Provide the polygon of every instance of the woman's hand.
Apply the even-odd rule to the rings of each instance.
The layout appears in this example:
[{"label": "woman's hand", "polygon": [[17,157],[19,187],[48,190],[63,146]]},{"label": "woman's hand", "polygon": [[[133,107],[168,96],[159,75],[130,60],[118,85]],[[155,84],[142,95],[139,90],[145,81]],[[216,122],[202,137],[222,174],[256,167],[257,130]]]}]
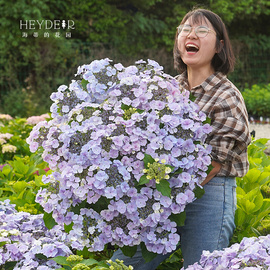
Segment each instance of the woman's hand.
[{"label": "woman's hand", "polygon": [[222,165],[219,163],[215,161],[212,161],[211,164],[213,167],[213,168],[209,173],[205,179],[202,183],[201,185],[203,186],[204,185],[210,181],[220,170]]}]

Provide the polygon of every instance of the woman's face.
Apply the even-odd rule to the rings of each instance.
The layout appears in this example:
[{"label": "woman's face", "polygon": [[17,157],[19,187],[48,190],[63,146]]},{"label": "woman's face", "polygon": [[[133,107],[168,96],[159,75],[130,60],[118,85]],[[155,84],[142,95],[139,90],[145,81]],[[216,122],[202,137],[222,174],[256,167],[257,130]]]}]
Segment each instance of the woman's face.
[{"label": "woman's face", "polygon": [[[216,48],[216,35],[212,25],[207,18],[203,18],[200,23],[194,23],[190,17],[184,24],[186,26],[190,26],[192,27],[191,31],[188,35],[179,33],[178,38],[178,47],[183,62],[187,65],[187,69],[200,69],[204,68],[208,69],[213,70],[211,63],[213,57],[217,51]],[[204,26],[211,30],[205,37],[198,37],[195,32],[195,28],[199,26]]]}]

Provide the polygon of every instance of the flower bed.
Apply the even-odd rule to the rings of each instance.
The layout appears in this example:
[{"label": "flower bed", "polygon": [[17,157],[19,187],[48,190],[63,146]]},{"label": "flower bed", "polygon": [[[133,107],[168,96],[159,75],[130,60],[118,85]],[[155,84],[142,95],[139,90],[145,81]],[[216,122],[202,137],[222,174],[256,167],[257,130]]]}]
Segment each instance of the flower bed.
[{"label": "flower bed", "polygon": [[15,209],[15,205],[10,205],[8,200],[1,202],[0,200],[0,240],[1,244],[0,251],[0,266],[8,263],[13,265],[14,269],[32,269],[49,270],[61,268],[57,263],[49,259],[58,256],[67,256],[73,253],[71,251],[67,244],[67,234],[58,226],[54,226],[54,228],[50,230],[47,229],[43,221],[43,215],[34,215],[24,212],[17,212]]},{"label": "flower bed", "polygon": [[213,270],[243,269],[255,270],[262,269],[266,270],[270,268],[270,235],[254,238],[256,237],[244,238],[238,245],[238,243],[231,246],[230,247],[220,251],[215,251],[211,253],[207,251],[203,252],[200,262],[186,268],[186,270],[200,270],[204,269]]}]

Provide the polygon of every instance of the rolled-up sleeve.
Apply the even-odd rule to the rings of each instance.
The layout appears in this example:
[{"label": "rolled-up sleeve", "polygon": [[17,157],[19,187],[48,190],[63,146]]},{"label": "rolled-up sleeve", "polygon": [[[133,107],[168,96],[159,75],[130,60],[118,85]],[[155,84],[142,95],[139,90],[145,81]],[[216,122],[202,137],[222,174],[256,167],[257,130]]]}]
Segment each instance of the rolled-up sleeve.
[{"label": "rolled-up sleeve", "polygon": [[208,142],[212,147],[212,158],[216,161],[222,163],[222,168],[218,175],[229,175],[241,177],[246,174],[248,167],[247,148],[251,140],[248,124],[248,117],[243,99],[239,93],[234,91],[226,91],[217,98],[217,102],[213,105],[211,110],[209,113],[209,117],[211,118],[212,132],[208,138]]},{"label": "rolled-up sleeve", "polygon": [[[216,72],[210,76],[203,82],[199,85],[190,89],[191,94],[196,97],[194,103],[197,103],[202,111],[211,119],[212,131],[205,141],[212,146],[212,159],[222,164],[221,169],[217,175],[220,176],[225,176],[242,177],[247,173],[249,166],[247,152],[247,148],[251,140],[249,129],[247,110],[241,93],[226,76],[220,72]],[[187,76],[186,72],[178,76],[181,89],[189,90]]]}]

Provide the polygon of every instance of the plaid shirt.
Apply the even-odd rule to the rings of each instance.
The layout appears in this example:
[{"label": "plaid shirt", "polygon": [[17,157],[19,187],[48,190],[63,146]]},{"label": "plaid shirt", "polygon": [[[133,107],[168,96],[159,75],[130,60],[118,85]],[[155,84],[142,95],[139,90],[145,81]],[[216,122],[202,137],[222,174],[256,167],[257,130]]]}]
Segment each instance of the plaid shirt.
[{"label": "plaid shirt", "polygon": [[[209,77],[201,84],[191,89],[190,92],[196,97],[195,101],[203,112],[211,119],[211,125],[213,129],[207,138],[206,142],[212,146],[212,159],[222,164],[222,167],[217,176],[225,176],[242,177],[247,173],[249,166],[247,155],[247,147],[251,141],[248,123],[248,116],[243,98],[239,90],[228,80],[226,76],[219,72],[217,72]],[[180,87],[189,90],[186,71],[184,73],[178,76],[177,79],[180,83]]]}]

